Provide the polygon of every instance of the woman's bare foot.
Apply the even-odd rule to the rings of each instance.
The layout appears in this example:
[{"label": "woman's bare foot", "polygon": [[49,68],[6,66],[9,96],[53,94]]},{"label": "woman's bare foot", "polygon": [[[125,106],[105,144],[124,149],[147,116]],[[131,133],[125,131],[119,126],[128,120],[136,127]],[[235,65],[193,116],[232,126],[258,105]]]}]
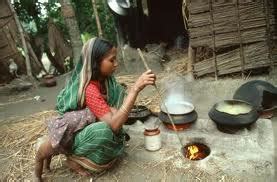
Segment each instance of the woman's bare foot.
[{"label": "woman's bare foot", "polygon": [[77,163],[69,159],[68,158],[66,162],[68,167],[75,172],[83,176],[91,176],[91,173],[90,173],[80,165]]}]

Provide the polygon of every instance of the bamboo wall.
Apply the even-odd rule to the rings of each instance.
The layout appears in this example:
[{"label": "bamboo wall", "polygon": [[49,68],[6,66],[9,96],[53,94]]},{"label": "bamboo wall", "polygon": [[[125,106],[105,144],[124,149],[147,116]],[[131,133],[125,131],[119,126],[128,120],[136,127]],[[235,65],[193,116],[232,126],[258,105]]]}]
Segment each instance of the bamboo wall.
[{"label": "bamboo wall", "polygon": [[269,3],[270,0],[191,0],[188,4],[189,16],[188,23],[190,38],[190,46],[196,50],[200,47],[205,47],[206,50],[210,50],[213,52],[212,56],[200,61],[194,63],[194,72],[196,76],[200,76],[211,73],[215,73],[217,76],[237,72],[243,72],[246,70],[264,67],[273,66],[274,63],[271,58],[272,47],[271,40],[273,32],[273,23],[275,23],[275,19],[273,15],[273,0]]}]

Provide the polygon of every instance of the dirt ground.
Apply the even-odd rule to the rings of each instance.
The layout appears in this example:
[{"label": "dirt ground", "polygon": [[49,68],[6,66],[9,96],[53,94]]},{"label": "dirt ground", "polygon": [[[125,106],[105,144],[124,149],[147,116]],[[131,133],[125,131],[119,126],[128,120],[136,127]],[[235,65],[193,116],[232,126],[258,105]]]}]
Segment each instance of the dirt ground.
[{"label": "dirt ground", "polygon": [[[132,181],[215,181],[246,181],[228,176],[220,175],[213,175],[205,174],[205,171],[197,171],[197,169],[184,170],[172,163],[172,158],[177,159],[183,158],[180,153],[169,149],[162,149],[157,153],[145,152],[143,145],[143,138],[135,138],[131,136],[131,140],[124,155],[111,170],[99,174],[95,174],[91,177],[85,178],[72,173],[65,166],[63,157],[56,157],[52,165],[53,171],[43,176],[48,181]],[[28,118],[35,118],[33,114],[45,111],[54,110],[56,100],[56,96],[63,86],[66,78],[66,74],[57,78],[57,87],[48,88],[42,87],[34,88],[27,92],[11,93],[7,93],[0,90],[0,128],[7,125],[20,121],[20,119],[25,118],[24,122],[28,122]],[[211,83],[209,87],[210,91],[213,91],[213,84],[221,85],[222,89],[217,90],[214,97],[209,97],[205,102],[204,99],[203,94],[199,93],[193,96],[194,102],[197,102],[196,106],[199,110],[199,118],[203,118],[207,117],[207,111],[211,106],[208,104],[214,103],[218,100],[227,96],[225,93],[229,86],[230,78],[222,79],[218,82],[214,83],[211,78],[197,80],[192,83],[188,83],[188,87],[201,90]],[[2,146],[0,149],[0,171],[2,171],[1,177],[5,173],[5,178],[1,180],[16,179],[16,175],[11,173],[10,178],[7,177],[9,158],[11,155]],[[272,121],[275,138],[275,154],[277,151],[277,117],[273,117]],[[276,85],[277,79],[277,75],[265,75],[257,78],[267,79],[271,80]],[[141,94],[143,98],[154,94],[154,89],[148,88]],[[233,84],[241,84],[241,79],[237,78],[231,80]],[[31,179],[31,171],[27,172],[25,180],[30,181]],[[277,166],[277,157],[275,156],[275,166]],[[33,99],[36,96],[40,96],[39,100]],[[24,174],[24,169],[18,169],[19,174],[21,170]],[[167,160],[159,161],[162,158]],[[140,156],[150,156],[145,158]],[[258,179],[255,181],[264,181]],[[149,161],[145,159],[149,157]]]}]

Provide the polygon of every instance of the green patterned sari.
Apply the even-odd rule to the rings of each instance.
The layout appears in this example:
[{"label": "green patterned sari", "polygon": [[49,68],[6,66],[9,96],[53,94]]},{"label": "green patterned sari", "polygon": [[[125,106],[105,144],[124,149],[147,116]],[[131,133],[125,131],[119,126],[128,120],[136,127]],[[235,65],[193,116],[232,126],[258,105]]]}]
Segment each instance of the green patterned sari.
[{"label": "green patterned sari", "polygon": [[[97,122],[87,126],[76,134],[75,135],[73,144],[72,149],[72,154],[78,157],[78,159],[74,158],[84,167],[88,164],[99,165],[104,165],[112,161],[116,158],[123,153],[125,137],[123,129],[122,129],[116,134],[112,131],[110,127],[107,123],[102,121]],[[72,73],[70,78],[67,82],[66,86],[59,94],[57,98],[57,103],[56,108],[61,115],[62,115],[66,112],[82,109],[85,107],[84,101],[85,95],[85,89],[89,82],[91,77],[91,56],[91,52],[95,39],[91,39],[88,43],[85,44],[82,53],[82,57],[76,66]],[[112,76],[106,79],[107,95],[107,102],[110,107],[120,108],[125,96],[125,91],[124,87],[117,83],[114,77]],[[85,165],[79,161],[85,160],[86,165]]]}]

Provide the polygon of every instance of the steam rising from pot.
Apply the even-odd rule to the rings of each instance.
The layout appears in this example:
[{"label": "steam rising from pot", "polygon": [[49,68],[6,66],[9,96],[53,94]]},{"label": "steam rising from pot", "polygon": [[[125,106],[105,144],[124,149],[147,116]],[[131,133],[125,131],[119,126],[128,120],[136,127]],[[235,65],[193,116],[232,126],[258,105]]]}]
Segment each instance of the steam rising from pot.
[{"label": "steam rising from pot", "polygon": [[182,77],[175,74],[171,74],[170,76],[163,80],[163,84],[165,92],[165,97],[164,95],[166,105],[171,105],[176,103],[185,102],[191,102],[186,93],[185,92],[185,81]]}]

